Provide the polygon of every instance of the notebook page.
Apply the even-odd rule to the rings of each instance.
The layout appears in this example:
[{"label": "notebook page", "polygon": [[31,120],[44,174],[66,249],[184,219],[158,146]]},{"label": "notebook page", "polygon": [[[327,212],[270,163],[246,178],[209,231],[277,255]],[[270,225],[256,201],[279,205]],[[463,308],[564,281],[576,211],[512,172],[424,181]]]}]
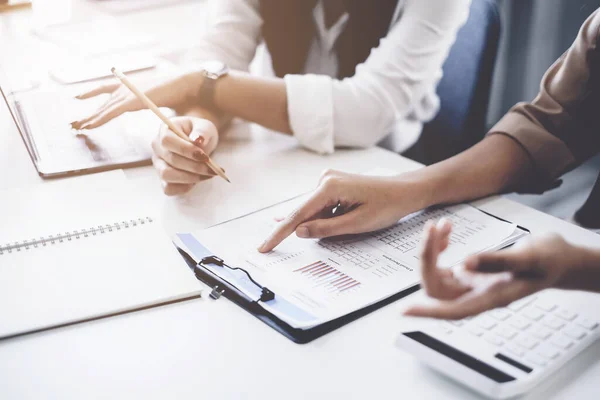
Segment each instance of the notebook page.
[{"label": "notebook page", "polygon": [[[1,220],[9,222],[2,229],[2,238],[11,242],[13,246],[0,245],[0,338],[45,328],[194,296],[200,291],[200,285],[175,249],[159,223],[148,214],[139,195],[128,189],[125,179],[96,179],[91,176],[53,184],[4,192],[0,199]],[[23,238],[39,240],[24,245]]]},{"label": "notebook page", "polygon": [[66,240],[60,243],[0,255],[0,338],[30,331],[134,309],[178,299],[193,297],[200,291],[200,284],[183,261],[158,223],[146,223],[106,233],[79,239]]},{"label": "notebook page", "polygon": [[[195,234],[197,240],[231,265],[247,269],[258,282],[319,318],[319,324],[374,303],[418,283],[419,253],[423,225],[427,220],[445,217],[451,220],[455,227],[448,250],[441,262],[452,266],[470,255],[492,247],[503,241],[514,232],[516,226],[491,217],[468,205],[462,205],[416,213],[404,219],[394,226],[383,231],[350,237],[324,240],[310,240],[300,239],[292,235],[273,251],[267,254],[259,254],[255,248],[275,227],[274,217],[284,215],[295,208],[304,199],[298,199]],[[295,326],[308,328],[297,321],[291,321],[284,315],[277,315]]]},{"label": "notebook page", "polygon": [[122,171],[112,171],[105,173],[79,177],[27,187],[0,191],[0,218],[2,225],[0,232],[0,245],[75,230],[147,216],[150,210],[139,193],[130,190],[129,185]]}]

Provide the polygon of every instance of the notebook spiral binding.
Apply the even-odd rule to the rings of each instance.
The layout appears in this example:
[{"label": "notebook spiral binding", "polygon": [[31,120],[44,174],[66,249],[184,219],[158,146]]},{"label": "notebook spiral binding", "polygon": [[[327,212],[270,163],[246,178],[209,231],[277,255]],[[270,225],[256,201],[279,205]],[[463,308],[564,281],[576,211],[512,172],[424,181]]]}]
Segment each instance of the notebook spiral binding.
[{"label": "notebook spiral binding", "polygon": [[0,245],[0,256],[17,252],[26,251],[37,248],[50,246],[62,243],[104,234],[131,228],[147,224],[152,223],[153,219],[148,217],[118,222],[112,224],[102,225],[85,229],[51,235],[47,237],[41,237],[28,240]]}]

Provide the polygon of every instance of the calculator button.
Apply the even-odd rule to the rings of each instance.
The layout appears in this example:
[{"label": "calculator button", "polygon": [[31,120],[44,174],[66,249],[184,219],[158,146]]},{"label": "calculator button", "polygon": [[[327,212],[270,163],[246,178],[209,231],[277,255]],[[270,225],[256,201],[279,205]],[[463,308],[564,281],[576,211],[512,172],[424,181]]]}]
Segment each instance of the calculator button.
[{"label": "calculator button", "polygon": [[539,342],[533,338],[529,337],[530,336],[521,335],[521,336],[517,338],[515,342],[519,345],[528,349],[532,349],[536,346],[537,346]]},{"label": "calculator button", "polygon": [[506,307],[513,311],[517,312],[521,310],[535,300],[535,297],[528,297],[514,302]]},{"label": "calculator button", "polygon": [[546,359],[545,359],[542,357],[535,354],[531,354],[526,357],[526,360],[531,363],[535,364],[539,366],[545,366],[546,364]]},{"label": "calculator button", "polygon": [[543,310],[543,311],[550,312],[554,311],[557,307],[555,303],[547,301],[541,300],[535,303],[536,308],[537,307]]},{"label": "calculator button", "polygon": [[556,315],[568,321],[570,321],[574,320],[577,316],[577,314],[566,309],[562,309],[562,308],[555,312]]},{"label": "calculator button", "polygon": [[555,359],[556,358],[560,355],[560,351],[556,349],[549,346],[540,346],[536,351],[537,354],[549,360]]},{"label": "calculator button", "polygon": [[485,329],[489,330],[495,327],[496,326],[496,322],[492,319],[491,318],[484,315],[480,316],[481,317],[476,318],[475,322],[481,327]]},{"label": "calculator button", "polygon": [[500,326],[495,329],[495,333],[508,340],[512,339],[517,335],[517,331],[508,327],[504,326]]},{"label": "calculator button", "polygon": [[509,324],[514,327],[518,329],[523,330],[527,329],[531,324],[529,321],[519,316],[514,316],[509,320]]},{"label": "calculator button", "polygon": [[584,330],[574,326],[573,326],[566,328],[563,332],[563,333],[571,338],[578,340],[582,339],[586,334]]},{"label": "calculator button", "polygon": [[445,322],[440,322],[437,324],[438,328],[442,333],[449,334],[453,332],[453,327],[450,323],[443,321]]},{"label": "calculator button", "polygon": [[529,332],[538,338],[544,340],[548,339],[552,334],[553,332],[549,329],[545,327],[541,326],[538,326]]},{"label": "calculator button", "polygon": [[495,319],[499,321],[503,321],[509,318],[511,315],[510,313],[504,310],[498,309],[499,310],[494,310],[489,313],[490,316]]},{"label": "calculator button", "polygon": [[590,320],[586,318],[580,318],[575,322],[579,325],[589,330],[593,330],[597,328],[598,327],[598,323],[594,321]]},{"label": "calculator button", "polygon": [[491,334],[486,334],[484,337],[485,340],[494,345],[499,346],[503,345],[505,343],[504,342],[499,336]]},{"label": "calculator button", "polygon": [[521,357],[525,354],[525,352],[523,348],[513,343],[507,343],[507,346],[506,344],[505,349],[516,356]]},{"label": "calculator button", "polygon": [[476,336],[481,336],[484,334],[484,330],[481,329],[475,326],[471,326],[466,329],[471,333]]},{"label": "calculator button", "polygon": [[556,330],[560,329],[561,328],[565,325],[564,321],[558,318],[554,317],[553,318],[549,318],[543,321],[544,325]]},{"label": "calculator button", "polygon": [[530,319],[535,321],[539,321],[543,316],[543,313],[537,309],[533,308],[527,308],[522,314],[526,317]]},{"label": "calculator button", "polygon": [[550,342],[556,346],[561,348],[563,349],[567,349],[573,345],[573,342],[567,338],[561,335],[556,335],[556,336],[552,338]]},{"label": "calculator button", "polygon": [[465,321],[461,320],[453,320],[455,321],[450,321],[451,324],[455,326],[460,327],[464,325]]}]

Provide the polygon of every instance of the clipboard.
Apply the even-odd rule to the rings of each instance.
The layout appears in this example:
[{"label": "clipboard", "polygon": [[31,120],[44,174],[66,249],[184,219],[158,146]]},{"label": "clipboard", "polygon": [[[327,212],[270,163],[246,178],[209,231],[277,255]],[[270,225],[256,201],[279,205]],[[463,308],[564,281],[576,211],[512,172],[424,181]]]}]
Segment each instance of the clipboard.
[{"label": "clipboard", "polygon": [[[298,344],[306,344],[375,311],[409,295],[414,293],[420,289],[420,284],[417,283],[373,304],[340,317],[307,329],[295,328],[264,308],[256,301],[241,290],[210,270],[209,265],[216,263],[221,267],[226,267],[230,269],[240,269],[228,265],[196,240],[185,240],[186,236],[193,239],[193,235],[183,234],[177,235],[186,245],[189,251],[193,253],[194,258],[184,250],[178,247],[177,248],[190,269],[194,272],[197,279],[212,288],[210,297],[216,301],[223,296],[287,338]],[[503,222],[510,222],[501,218],[477,208],[478,210]],[[529,235],[530,230],[517,224],[517,228]],[[275,294],[255,282],[257,286],[270,292],[269,296]],[[197,263],[197,259],[202,261]],[[248,275],[246,271],[242,270]]]},{"label": "clipboard", "polygon": [[[212,299],[226,298],[287,338],[298,344],[306,344],[366,315],[413,293],[420,289],[420,284],[415,285],[372,305],[309,329],[303,329],[295,328],[263,308],[259,304],[237,288],[204,267],[203,263],[198,263],[183,249],[177,248],[187,264],[193,271],[197,279],[213,288],[211,294]],[[210,252],[204,247],[206,258],[211,258]]]}]

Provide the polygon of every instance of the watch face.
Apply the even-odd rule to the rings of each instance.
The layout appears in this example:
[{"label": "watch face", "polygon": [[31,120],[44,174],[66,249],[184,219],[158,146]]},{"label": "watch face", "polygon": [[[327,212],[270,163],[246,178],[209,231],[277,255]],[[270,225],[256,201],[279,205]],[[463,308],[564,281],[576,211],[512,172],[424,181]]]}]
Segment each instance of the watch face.
[{"label": "watch face", "polygon": [[206,75],[212,76],[216,78],[220,77],[224,75],[228,72],[228,68],[226,64],[220,61],[215,60],[211,61],[203,62],[202,67]]}]

